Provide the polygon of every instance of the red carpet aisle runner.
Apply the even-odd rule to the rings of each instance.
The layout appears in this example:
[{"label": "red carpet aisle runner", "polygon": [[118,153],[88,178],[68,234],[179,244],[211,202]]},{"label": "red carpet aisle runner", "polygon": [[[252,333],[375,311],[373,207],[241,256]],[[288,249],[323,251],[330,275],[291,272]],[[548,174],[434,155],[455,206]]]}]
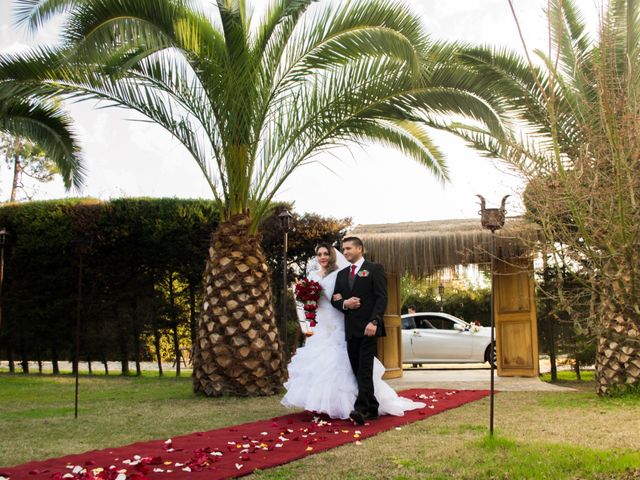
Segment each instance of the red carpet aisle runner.
[{"label": "red carpet aisle runner", "polygon": [[349,443],[365,446],[363,440],[380,432],[399,427],[482,398],[488,395],[489,391],[466,391],[431,389],[411,389],[399,393],[403,396],[427,404],[425,408],[407,412],[403,417],[383,416],[362,426],[354,425],[352,421],[335,420],[315,416],[309,412],[297,413],[271,419],[161,440],[141,442],[125,446],[29,463],[9,468],[0,468],[0,477],[13,480],[23,479],[72,480],[148,480],[165,479],[213,480],[247,475],[256,469],[264,469],[287,463],[303,457]]}]

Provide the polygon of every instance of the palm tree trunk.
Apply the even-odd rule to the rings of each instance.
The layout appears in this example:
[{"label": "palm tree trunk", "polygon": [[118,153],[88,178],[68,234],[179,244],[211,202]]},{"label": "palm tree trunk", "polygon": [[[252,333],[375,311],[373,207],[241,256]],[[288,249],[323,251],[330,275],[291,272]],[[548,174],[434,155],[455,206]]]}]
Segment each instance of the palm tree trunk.
[{"label": "palm tree trunk", "polygon": [[637,314],[627,300],[620,302],[619,297],[627,297],[620,292],[625,286],[620,287],[620,277],[612,279],[612,287],[604,290],[610,292],[610,296],[603,296],[601,301],[602,331],[598,343],[596,354],[596,387],[599,395],[608,395],[627,386],[640,386],[640,319]]},{"label": "palm tree trunk", "polygon": [[209,396],[233,395],[242,396],[271,395],[278,392],[285,377],[282,349],[271,303],[270,277],[264,254],[257,236],[249,234],[250,218],[245,215],[237,215],[228,221],[221,223],[213,236],[204,276],[204,308],[198,323],[196,343],[194,347],[193,370],[194,391]]}]

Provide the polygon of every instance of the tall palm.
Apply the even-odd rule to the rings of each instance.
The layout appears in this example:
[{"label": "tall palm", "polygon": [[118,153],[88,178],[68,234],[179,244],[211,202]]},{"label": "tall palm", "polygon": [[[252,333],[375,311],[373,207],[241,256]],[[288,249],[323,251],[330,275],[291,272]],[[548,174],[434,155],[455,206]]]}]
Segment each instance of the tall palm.
[{"label": "tall palm", "polygon": [[285,375],[281,346],[274,320],[266,261],[258,241],[258,225],[268,212],[273,197],[293,171],[334,146],[376,141],[399,149],[442,180],[448,177],[443,155],[431,139],[428,128],[449,128],[443,117],[448,114],[466,115],[498,133],[501,129],[500,120],[464,67],[452,61],[454,46],[429,42],[420,20],[406,6],[390,0],[361,0],[318,4],[308,0],[274,0],[261,18],[254,18],[244,0],[218,0],[210,10],[191,0],[94,0],[85,3],[72,0],[18,0],[20,18],[36,29],[54,15],[65,11],[64,46],[0,62],[0,75],[19,80],[39,79],[74,97],[102,99],[139,111],[168,130],[185,146],[201,169],[221,207],[221,222],[212,239],[204,277],[205,299],[194,352],[194,390],[209,395],[254,395],[276,393]]},{"label": "tall palm", "polygon": [[[15,145],[22,145],[21,138],[34,144],[53,162],[59,171],[67,189],[81,187],[84,179],[84,170],[78,141],[73,130],[71,118],[60,108],[58,103],[45,96],[41,95],[40,87],[33,88],[27,85],[16,85],[14,81],[0,80],[0,135],[7,142],[11,143],[6,150],[11,151],[13,155],[18,155],[22,148]],[[15,168],[19,168],[18,159],[13,159],[16,163]]]},{"label": "tall palm", "polygon": [[639,165],[637,138],[640,125],[640,2],[636,0],[611,0],[605,4],[603,21],[597,36],[592,38],[575,0],[550,0],[548,12],[552,52],[535,51],[537,63],[505,50],[486,48],[472,48],[459,55],[460,60],[488,81],[498,103],[522,129],[522,135],[511,137],[509,141],[498,141],[479,129],[460,133],[471,142],[513,163],[529,180],[529,198],[538,189],[542,189],[536,207],[543,212],[544,229],[552,249],[561,242],[569,245],[574,265],[588,263],[593,284],[586,286],[585,297],[598,299],[596,374],[599,393],[606,394],[624,384],[640,384],[640,302],[638,281],[640,268],[636,252],[639,247],[638,212],[637,203],[640,199],[636,173]]}]

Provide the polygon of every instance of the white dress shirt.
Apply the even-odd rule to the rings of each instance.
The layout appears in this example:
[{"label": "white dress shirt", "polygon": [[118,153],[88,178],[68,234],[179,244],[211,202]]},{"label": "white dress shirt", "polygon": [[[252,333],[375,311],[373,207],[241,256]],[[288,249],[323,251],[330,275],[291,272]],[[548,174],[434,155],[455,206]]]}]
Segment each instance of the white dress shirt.
[{"label": "white dress shirt", "polygon": [[[357,275],[361,268],[365,260],[364,257],[361,257],[357,262],[350,264],[356,266],[355,275],[353,276]],[[351,275],[351,266],[347,268],[349,268],[349,272],[348,275]],[[343,302],[343,310],[347,310],[347,309],[344,305],[344,300]]]},{"label": "white dress shirt", "polygon": [[[364,257],[362,257],[356,262],[351,264],[356,266],[355,275],[357,275],[357,274],[361,268],[365,260]],[[351,267],[348,268],[350,268],[349,273],[351,272]]]}]

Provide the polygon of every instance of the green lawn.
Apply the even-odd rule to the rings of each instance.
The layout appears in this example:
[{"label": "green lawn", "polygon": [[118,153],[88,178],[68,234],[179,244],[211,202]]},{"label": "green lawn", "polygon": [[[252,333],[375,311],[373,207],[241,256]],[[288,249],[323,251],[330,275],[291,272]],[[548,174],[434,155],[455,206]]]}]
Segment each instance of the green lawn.
[{"label": "green lawn", "polygon": [[[578,381],[575,371],[571,370],[562,370],[557,372],[558,384],[562,384],[566,382],[574,383],[575,382],[582,383],[586,383],[594,381],[595,372],[592,370],[587,370],[581,371],[581,380]],[[551,381],[551,373],[546,373],[541,375],[541,379],[544,381],[549,382]]]},{"label": "green lawn", "polygon": [[[640,396],[600,399],[593,394],[593,385],[583,381],[578,392],[503,392],[496,396],[496,439],[487,438],[488,399],[483,400],[368,439],[360,445],[343,446],[278,468],[256,473],[250,478],[269,479],[327,478],[464,479],[640,479],[640,443]],[[283,414],[288,411],[280,406],[278,397],[251,399],[193,397],[189,378],[81,376],[80,419],[73,420],[73,378],[69,376],[31,376],[0,374],[0,465],[6,466],[27,461],[156,438],[164,438]]]}]

